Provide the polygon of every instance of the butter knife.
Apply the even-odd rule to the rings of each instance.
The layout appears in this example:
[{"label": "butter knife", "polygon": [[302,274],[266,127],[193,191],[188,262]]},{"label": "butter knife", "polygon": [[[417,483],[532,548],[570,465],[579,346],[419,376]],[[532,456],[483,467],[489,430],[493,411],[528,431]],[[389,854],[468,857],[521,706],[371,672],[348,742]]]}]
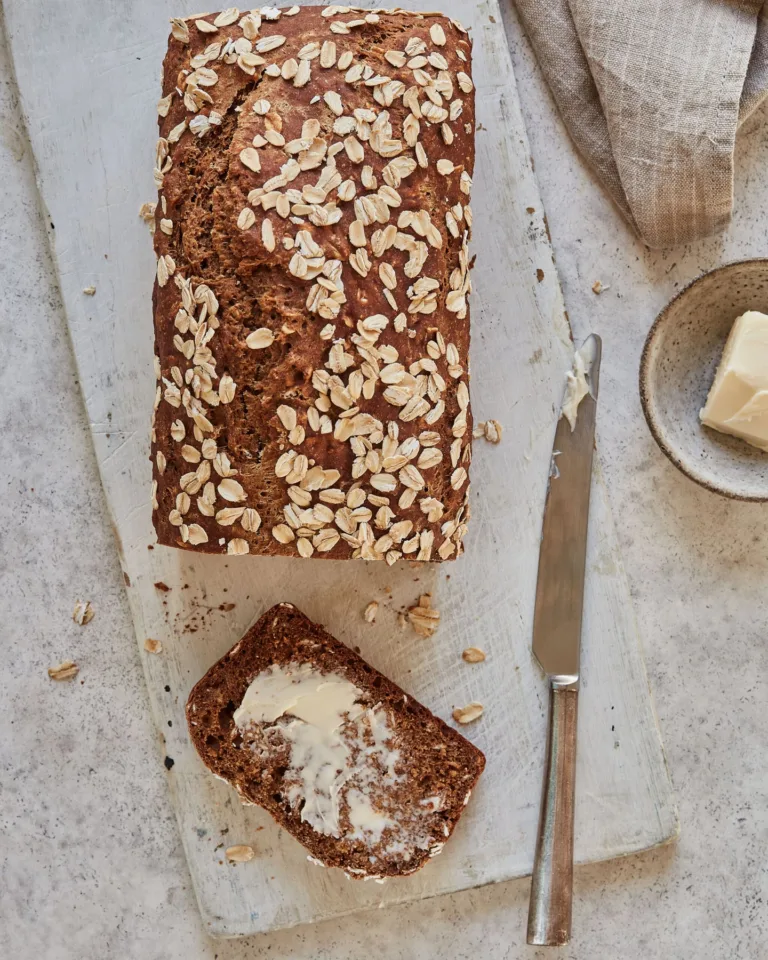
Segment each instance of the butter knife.
[{"label": "butter knife", "polygon": [[569,942],[571,934],[576,743],[581,631],[589,507],[601,349],[601,339],[592,334],[575,354],[556,430],[545,505],[539,560],[532,643],[533,652],[547,676],[550,689],[548,730],[543,792],[531,888],[527,935],[529,945],[562,945]]}]

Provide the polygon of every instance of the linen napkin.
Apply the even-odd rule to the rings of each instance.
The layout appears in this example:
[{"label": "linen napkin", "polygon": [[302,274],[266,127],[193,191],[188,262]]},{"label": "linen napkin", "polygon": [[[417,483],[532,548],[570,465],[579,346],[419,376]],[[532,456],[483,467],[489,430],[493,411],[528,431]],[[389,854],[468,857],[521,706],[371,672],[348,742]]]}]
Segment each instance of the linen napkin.
[{"label": "linen napkin", "polygon": [[575,143],[634,229],[648,246],[661,248],[686,243],[722,230],[730,223],[733,199],[734,144],[738,127],[768,95],[768,0],[625,0],[515,0],[520,16],[561,113]]}]

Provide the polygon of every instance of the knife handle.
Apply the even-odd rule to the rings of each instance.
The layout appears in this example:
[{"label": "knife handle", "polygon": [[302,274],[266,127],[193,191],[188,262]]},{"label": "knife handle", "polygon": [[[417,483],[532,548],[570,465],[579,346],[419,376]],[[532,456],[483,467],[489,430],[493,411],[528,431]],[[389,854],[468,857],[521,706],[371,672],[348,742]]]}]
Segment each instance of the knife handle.
[{"label": "knife handle", "polygon": [[571,932],[573,869],[574,812],[578,686],[578,681],[551,679],[547,749],[543,792],[533,872],[527,931],[527,943],[537,945],[561,945],[569,943]]}]

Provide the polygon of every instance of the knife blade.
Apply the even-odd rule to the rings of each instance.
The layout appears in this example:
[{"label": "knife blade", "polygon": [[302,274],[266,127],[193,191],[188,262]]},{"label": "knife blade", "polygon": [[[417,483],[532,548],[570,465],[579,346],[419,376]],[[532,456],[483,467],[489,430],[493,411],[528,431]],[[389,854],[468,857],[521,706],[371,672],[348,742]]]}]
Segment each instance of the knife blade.
[{"label": "knife blade", "polygon": [[587,532],[601,348],[601,341],[593,334],[576,354],[575,367],[583,362],[583,377],[589,390],[575,407],[573,428],[568,418],[570,397],[583,385],[577,372],[568,375],[578,382],[574,388],[569,378],[564,405],[566,412],[561,414],[556,429],[545,506],[539,560],[532,644],[533,652],[547,675],[578,678]]},{"label": "knife blade", "polygon": [[550,682],[549,719],[543,793],[532,880],[527,942],[538,945],[561,945],[569,942],[572,916],[573,826],[575,783],[576,736],[581,634],[589,506],[600,364],[602,347],[600,338],[592,334],[575,354],[556,430],[544,511],[534,615],[532,650]]}]

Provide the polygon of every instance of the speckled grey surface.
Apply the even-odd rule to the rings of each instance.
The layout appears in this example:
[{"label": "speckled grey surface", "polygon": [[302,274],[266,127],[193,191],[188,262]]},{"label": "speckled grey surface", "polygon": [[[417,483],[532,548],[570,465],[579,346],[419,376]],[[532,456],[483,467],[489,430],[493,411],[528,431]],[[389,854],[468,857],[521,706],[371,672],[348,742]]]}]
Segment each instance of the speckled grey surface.
[{"label": "speckled grey surface", "polygon": [[[1,504],[4,681],[0,705],[0,884],[0,941],[3,955],[29,960],[240,960],[255,958],[360,960],[375,942],[382,960],[441,957],[504,960],[554,956],[524,945],[527,882],[516,882],[243,942],[213,943],[202,933],[165,784],[161,752],[150,748],[154,735],[119,570],[102,500],[25,144],[3,50],[0,54],[0,163],[5,175],[0,201],[0,281],[6,294],[1,308],[14,394],[4,389],[0,405],[5,486]],[[765,851],[768,840],[768,777],[764,760],[768,731],[767,559],[768,507],[725,500],[694,485],[660,453],[643,420],[636,385],[640,351],[651,321],[673,294],[700,272],[728,260],[767,254],[764,212],[768,195],[768,118],[762,110],[742,133],[738,150],[735,219],[730,235],[667,253],[649,253],[634,239],[572,151],[525,41],[509,18],[518,82],[565,295],[577,337],[593,328],[605,339],[599,441],[672,773],[679,795],[683,833],[677,846],[576,872],[574,942],[556,955],[571,960],[763,960],[768,932]],[[72,685],[52,685],[44,669],[67,656],[79,660],[82,673]],[[78,597],[92,599],[97,617],[83,629],[71,623],[71,608]],[[597,278],[611,288],[597,298],[590,289]]]},{"label": "speckled grey surface", "polygon": [[692,282],[667,305],[651,327],[640,362],[640,394],[644,412],[653,435],[668,457],[688,476],[706,488],[726,496],[753,501],[768,501],[768,454],[739,439],[721,433],[701,424],[699,414],[705,403],[734,320],[749,310],[768,311],[768,259],[752,259],[729,264],[706,273]]}]

